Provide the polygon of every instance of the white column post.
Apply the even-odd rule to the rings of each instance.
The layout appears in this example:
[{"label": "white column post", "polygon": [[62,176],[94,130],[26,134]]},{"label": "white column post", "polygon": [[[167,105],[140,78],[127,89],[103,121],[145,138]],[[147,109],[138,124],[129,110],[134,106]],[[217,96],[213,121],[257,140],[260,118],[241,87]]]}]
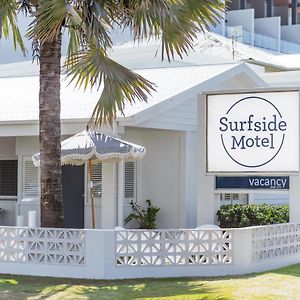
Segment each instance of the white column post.
[{"label": "white column post", "polygon": [[118,221],[118,223],[117,221],[118,226],[123,227],[124,215],[124,197],[125,199],[124,190],[125,183],[124,168],[124,161],[122,158],[122,160],[118,162],[118,218],[117,216]]},{"label": "white column post", "polygon": [[216,210],[215,212],[214,185],[214,175],[207,175],[206,164],[206,100],[206,96],[202,94],[198,98],[198,109],[197,120],[198,124],[197,139],[197,151],[196,153],[197,171],[197,225],[208,224],[214,224]]},{"label": "white column post", "polygon": [[290,177],[290,181],[289,200],[289,222],[293,223],[296,222],[300,222],[300,203],[299,199],[300,191],[300,176],[298,175],[291,175]]},{"label": "white column post", "polygon": [[102,162],[102,196],[101,219],[101,229],[113,229],[116,225],[116,170],[117,168],[116,163],[106,162]]},{"label": "white column post", "polygon": [[[291,174],[289,178],[290,178],[289,187],[289,222],[292,223],[296,223],[300,222],[300,203],[299,199],[300,191],[300,177],[299,173],[295,174]],[[298,144],[295,144],[295,147],[297,147],[298,155],[298,165],[300,160],[299,143],[300,143],[298,140]],[[300,124],[298,120],[299,132],[299,136],[300,134]]]}]

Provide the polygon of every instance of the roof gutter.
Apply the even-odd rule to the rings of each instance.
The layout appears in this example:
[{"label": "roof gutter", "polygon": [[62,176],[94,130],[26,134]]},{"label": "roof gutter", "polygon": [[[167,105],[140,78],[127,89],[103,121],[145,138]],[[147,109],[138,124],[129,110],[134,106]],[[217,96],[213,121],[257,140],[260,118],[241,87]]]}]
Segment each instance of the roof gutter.
[{"label": "roof gutter", "polygon": [[247,59],[242,60],[246,63],[252,64],[260,66],[265,67],[267,72],[277,72],[294,71],[299,71],[300,69],[300,67],[294,68],[290,68],[283,66],[270,63],[269,63],[251,58]]}]

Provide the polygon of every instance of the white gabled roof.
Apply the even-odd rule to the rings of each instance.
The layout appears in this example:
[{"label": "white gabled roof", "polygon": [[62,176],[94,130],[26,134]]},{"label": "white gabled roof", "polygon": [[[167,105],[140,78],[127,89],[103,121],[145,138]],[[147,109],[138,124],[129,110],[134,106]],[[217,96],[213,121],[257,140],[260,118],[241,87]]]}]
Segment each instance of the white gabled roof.
[{"label": "white gabled roof", "polygon": [[[217,65],[168,68],[137,70],[136,71],[156,85],[156,90],[149,98],[147,103],[143,102],[138,102],[133,106],[127,104],[125,108],[125,117],[131,117],[156,105],[163,102],[168,99],[214,77],[230,70],[238,67],[237,63]],[[19,123],[17,122],[33,123],[38,120],[39,107],[38,102],[39,79],[38,76],[25,76],[23,77],[16,77],[0,78],[0,113],[0,122]],[[93,92],[74,89],[74,86],[68,85],[66,80],[62,80],[61,95],[61,117],[63,121],[72,120],[88,120],[98,99],[100,92],[94,91]]]},{"label": "white gabled roof", "polygon": [[125,109],[125,117],[130,117],[135,115],[158,104],[163,102],[168,99],[191,88],[220,74],[236,67],[239,64],[222,64],[218,65],[194,66],[187,67],[169,68],[138,70],[137,72],[155,84],[156,92],[152,92],[148,102],[136,102],[134,106],[127,105]]}]

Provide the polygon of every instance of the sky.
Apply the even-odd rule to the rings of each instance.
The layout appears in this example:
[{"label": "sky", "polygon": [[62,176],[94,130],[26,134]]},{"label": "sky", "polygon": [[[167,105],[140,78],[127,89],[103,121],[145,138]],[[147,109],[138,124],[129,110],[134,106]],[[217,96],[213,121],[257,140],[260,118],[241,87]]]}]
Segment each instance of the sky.
[{"label": "sky", "polygon": [[[28,60],[32,60],[31,40],[29,42],[25,36],[23,40],[27,50],[27,54],[26,58],[18,48],[15,52],[12,39],[8,40],[0,39],[0,64],[4,64],[23,61]],[[123,33],[119,32],[114,32],[112,35],[112,39],[114,44],[121,44],[129,40],[130,40],[130,32],[126,31],[128,32]],[[22,16],[24,15],[18,15],[18,22],[21,33],[24,37],[26,30],[32,19]],[[63,41],[63,47],[62,52],[66,54],[67,43]]]}]

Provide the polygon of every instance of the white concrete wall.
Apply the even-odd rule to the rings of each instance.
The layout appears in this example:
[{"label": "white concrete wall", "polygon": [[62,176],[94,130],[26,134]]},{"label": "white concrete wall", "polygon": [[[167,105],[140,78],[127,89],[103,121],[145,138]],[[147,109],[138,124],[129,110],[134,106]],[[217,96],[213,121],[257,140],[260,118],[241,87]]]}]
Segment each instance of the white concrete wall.
[{"label": "white concrete wall", "polygon": [[255,194],[254,192],[252,199],[251,204],[263,204],[280,205],[284,205],[282,204],[288,205],[289,203],[289,196],[288,192],[281,192],[275,193],[277,192],[270,193],[256,192]]},{"label": "white concrete wall", "polygon": [[[159,253],[172,259],[177,256],[183,259],[184,263],[177,259],[171,264],[164,260],[158,265],[148,257],[148,263],[141,265],[139,260],[136,264],[127,263],[118,265],[116,260],[118,248],[116,242],[116,230],[83,230],[84,240],[77,237],[72,238],[73,230],[67,230],[71,235],[69,244],[79,243],[70,254],[68,250],[60,251],[58,255],[69,256],[69,262],[47,260],[43,261],[34,259],[35,253],[46,254],[49,250],[52,241],[51,237],[46,236],[36,237],[39,242],[32,256],[31,262],[27,260],[27,249],[13,247],[27,238],[22,236],[20,240],[14,240],[7,236],[1,239],[10,241],[10,243],[4,243],[5,247],[9,248],[11,252],[7,252],[7,256],[2,256],[0,260],[0,273],[5,274],[34,275],[43,276],[98,279],[117,279],[130,278],[203,276],[201,277],[249,274],[255,272],[260,272],[277,268],[300,262],[298,247],[300,242],[294,237],[299,235],[297,224],[280,225],[233,229],[224,231],[205,230],[200,233],[208,237],[212,231],[215,239],[200,240],[207,246],[207,250],[201,250],[204,255],[208,257],[214,256],[214,260],[210,259],[205,264],[198,261],[191,265],[184,259],[195,253],[194,248],[185,251],[181,249],[177,250],[171,248],[151,250],[151,246],[160,242],[167,243],[164,237],[164,232],[155,239],[143,237],[144,241],[124,239],[125,244],[139,245],[146,242],[149,247],[149,251],[155,258]],[[147,253],[136,250],[130,253],[136,257],[147,256]],[[169,231],[178,234],[174,239],[175,244],[179,243],[182,231]],[[232,260],[227,264],[216,256],[222,256],[227,252],[227,259]],[[79,262],[74,258],[77,254],[84,257],[84,262]],[[4,233],[10,232],[10,227],[0,227],[0,231]],[[133,249],[125,247],[123,256],[128,254]],[[216,255],[213,250],[216,244],[221,246]],[[284,227],[285,231],[276,231],[276,226]],[[55,235],[55,229],[49,229],[51,233]],[[139,233],[131,232],[130,234],[139,236]],[[56,237],[53,241],[57,242],[60,238]],[[62,241],[63,244],[68,243],[67,239]],[[268,227],[275,227],[270,232]],[[276,245],[272,242],[276,237]],[[126,237],[126,231],[121,232]],[[1,247],[0,252],[6,249]],[[14,257],[17,252],[19,256]],[[32,235],[36,235],[35,230]],[[193,243],[193,239],[188,242]],[[260,232],[264,234],[259,236]],[[56,251],[52,249],[51,253]]]}]

